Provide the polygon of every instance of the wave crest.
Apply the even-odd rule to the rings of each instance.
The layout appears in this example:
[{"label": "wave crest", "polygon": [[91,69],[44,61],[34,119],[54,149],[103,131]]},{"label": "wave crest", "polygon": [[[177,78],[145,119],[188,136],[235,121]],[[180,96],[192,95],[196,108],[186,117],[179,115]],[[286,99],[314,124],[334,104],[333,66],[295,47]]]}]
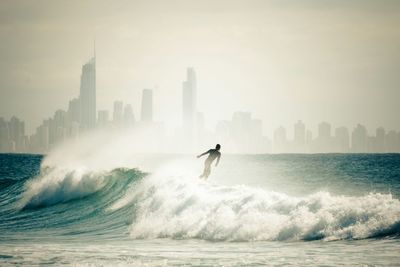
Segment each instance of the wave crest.
[{"label": "wave crest", "polygon": [[115,182],[125,183],[127,182],[125,178],[134,179],[141,178],[144,174],[139,171],[134,169],[124,169],[118,168],[111,171],[100,171],[96,172],[83,169],[79,169],[71,170],[45,167],[41,171],[40,175],[36,177],[25,185],[25,189],[18,204],[18,208],[31,208],[54,205],[60,203],[64,203],[69,201],[86,197],[95,193],[101,190],[107,185],[111,185]]}]

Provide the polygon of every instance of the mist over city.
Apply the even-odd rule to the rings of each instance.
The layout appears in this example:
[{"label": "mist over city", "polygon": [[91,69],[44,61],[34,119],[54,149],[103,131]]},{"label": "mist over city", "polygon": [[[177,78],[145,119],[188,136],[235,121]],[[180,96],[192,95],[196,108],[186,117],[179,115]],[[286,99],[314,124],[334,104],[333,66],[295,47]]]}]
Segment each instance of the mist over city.
[{"label": "mist over city", "polygon": [[[358,124],[351,130],[344,126],[335,128],[333,133],[331,123],[323,122],[318,124],[317,135],[313,137],[313,132],[300,120],[295,123],[292,129],[294,138],[289,140],[286,128],[282,126],[274,130],[272,140],[263,134],[263,121],[253,117],[251,112],[235,111],[231,119],[218,121],[214,131],[206,130],[204,113],[198,110],[197,97],[198,92],[196,70],[191,67],[187,68],[181,90],[182,115],[182,126],[167,134],[166,125],[162,122],[154,120],[154,111],[158,105],[154,101],[155,89],[142,89],[140,112],[135,115],[131,104],[126,104],[121,100],[113,101],[113,111],[97,109],[96,75],[96,57],[92,57],[82,68],[79,96],[70,100],[67,110],[59,109],[50,117],[40,124],[33,135],[25,135],[25,122],[14,116],[8,121],[0,117],[0,147],[2,152],[46,153],[52,148],[64,142],[77,140],[82,135],[86,133],[94,135],[96,130],[113,132],[113,139],[125,137],[127,142],[136,142],[139,137],[142,142],[147,144],[140,149],[134,147],[138,152],[187,153],[198,151],[215,142],[224,142],[226,151],[232,153],[350,153],[371,153],[400,152],[400,133],[393,130],[387,131],[382,127],[377,128],[375,133],[369,134],[365,125]],[[147,135],[137,135],[145,129]],[[131,133],[131,138],[136,141],[130,141],[127,133]]]},{"label": "mist over city", "polygon": [[[52,2],[41,5],[25,2],[16,3],[4,1],[1,9],[3,21],[0,30],[2,36],[0,72],[1,103],[0,107],[1,151],[45,153],[59,142],[77,137],[90,130],[101,128],[138,127],[146,122],[166,141],[159,151],[187,153],[223,140],[227,152],[236,153],[399,152],[399,83],[398,70],[400,37],[396,26],[400,23],[397,14],[399,8],[395,1],[364,1],[361,7],[354,3],[333,2],[322,5],[307,0],[302,6],[286,1],[217,2],[173,1],[162,3],[155,1],[123,1],[111,6],[105,1],[72,1],[63,8]],[[22,16],[28,11],[29,17]],[[148,19],[149,15],[158,19]]]}]

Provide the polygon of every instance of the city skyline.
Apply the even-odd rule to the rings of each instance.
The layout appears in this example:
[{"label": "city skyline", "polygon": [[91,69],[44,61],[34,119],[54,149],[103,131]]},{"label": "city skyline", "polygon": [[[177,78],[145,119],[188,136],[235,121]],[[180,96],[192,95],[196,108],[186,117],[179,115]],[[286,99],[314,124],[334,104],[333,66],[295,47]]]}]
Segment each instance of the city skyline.
[{"label": "city skyline", "polygon": [[400,5],[398,1],[334,1],[323,5],[316,1],[307,1],[301,4],[292,0],[281,3],[277,1],[177,1],[123,1],[116,5],[100,0],[87,2],[73,1],[65,7],[49,0],[40,3],[2,2],[0,6],[2,25],[0,29],[1,42],[0,81],[0,115],[7,118],[15,115],[27,121],[26,130],[31,134],[42,119],[61,107],[66,110],[67,100],[79,94],[81,67],[93,52],[92,42],[96,38],[97,104],[99,110],[112,110],[113,99],[130,103],[137,117],[140,113],[141,92],[145,88],[153,88],[158,107],[154,114],[154,120],[166,122],[172,130],[181,125],[182,119],[178,114],[182,105],[181,96],[182,82],[186,79],[181,73],[192,65],[201,78],[197,83],[197,108],[205,115],[205,128],[214,128],[219,119],[229,119],[236,110],[249,111],[266,123],[263,130],[270,136],[279,125],[291,127],[292,122],[302,118],[315,132],[320,121],[329,121],[335,125],[353,126],[359,123],[369,126],[371,131],[381,126],[390,129],[400,129],[400,121],[396,115],[400,113],[399,66],[399,52],[400,40],[398,32]]},{"label": "city skyline", "polygon": [[[391,153],[400,152],[400,132],[393,130],[386,130],[382,127],[377,128],[374,134],[370,134],[365,126],[359,123],[352,129],[345,126],[339,126],[333,129],[331,124],[325,121],[319,123],[316,135],[300,120],[293,124],[292,136],[288,135],[285,127],[281,126],[275,129],[271,137],[267,136],[263,130],[263,121],[252,117],[252,112],[234,111],[231,120],[218,120],[215,129],[209,130],[203,125],[207,118],[197,108],[197,77],[195,69],[191,67],[186,68],[186,78],[182,84],[182,126],[175,129],[174,134],[167,133],[165,122],[155,121],[153,115],[158,106],[154,101],[153,89],[142,89],[140,115],[135,116],[132,105],[119,100],[114,100],[113,105],[112,116],[109,116],[109,110],[96,110],[97,99],[96,90],[96,58],[95,56],[82,66],[80,90],[79,96],[70,100],[67,110],[57,109],[52,117],[45,118],[37,128],[34,134],[25,133],[25,122],[14,116],[8,121],[0,116],[0,152],[22,152],[45,153],[60,144],[68,140],[78,139],[81,134],[98,129],[111,129],[121,132],[134,129],[147,129],[147,133],[159,140],[152,140],[163,144],[162,152],[176,152],[191,153],[213,142],[223,142],[227,152],[240,153]],[[172,143],[179,140],[181,148],[174,150]]]},{"label": "city skyline", "polygon": [[[96,82],[96,57],[95,55],[83,65],[80,76],[80,84],[78,93],[83,96],[83,101],[79,102],[77,97],[72,96],[71,100],[62,102],[68,103],[68,110],[71,110],[74,121],[78,121],[78,118],[85,121],[83,124],[88,129],[94,128],[98,122],[99,114],[103,117],[109,117],[109,109],[96,109],[97,104]],[[192,128],[200,115],[203,119],[203,127],[209,130],[216,128],[221,120],[228,119],[231,117],[223,118],[214,118],[215,122],[214,125],[205,125],[204,114],[197,107],[197,85],[196,72],[193,67],[186,67],[186,77],[182,84],[182,109],[187,111],[182,113],[180,124],[175,124],[168,130],[172,132],[177,128],[181,127],[186,128]],[[159,89],[155,87],[152,89],[145,88],[140,90],[140,105],[136,105],[136,110],[135,112],[131,104],[136,99],[131,99],[125,102],[128,104],[133,116],[141,120],[143,111],[143,97],[150,99],[152,104],[153,100],[153,91]],[[272,128],[267,122],[262,129],[263,134],[272,138],[275,132],[279,127],[290,128],[291,124],[278,123],[276,127]],[[398,131],[400,127],[396,128],[391,128],[386,125],[378,123],[376,127],[367,125],[367,132],[373,132],[379,128],[383,128]],[[311,128],[307,128],[314,136],[318,131],[319,124],[324,121],[329,121],[329,118],[315,123]],[[31,123],[27,123],[29,131],[26,134],[33,134],[37,126]],[[125,103],[121,100],[116,99],[111,101],[108,105],[114,107],[110,109],[115,111],[115,102]],[[151,108],[150,121],[153,121],[155,111]],[[364,125],[362,118],[355,123],[355,125]],[[253,113],[251,109],[246,108],[239,111]],[[293,135],[289,133],[288,137],[292,138],[296,138],[294,130]],[[12,113],[8,118],[16,117],[21,118]],[[349,128],[354,125],[343,125],[339,126]],[[179,116],[174,115],[176,121],[179,121]],[[293,120],[296,121],[302,121],[301,117]],[[239,110],[232,110],[231,113],[232,115]],[[6,116],[0,116],[6,119]],[[93,98],[96,98],[94,103]],[[151,95],[145,96],[147,94]]]}]

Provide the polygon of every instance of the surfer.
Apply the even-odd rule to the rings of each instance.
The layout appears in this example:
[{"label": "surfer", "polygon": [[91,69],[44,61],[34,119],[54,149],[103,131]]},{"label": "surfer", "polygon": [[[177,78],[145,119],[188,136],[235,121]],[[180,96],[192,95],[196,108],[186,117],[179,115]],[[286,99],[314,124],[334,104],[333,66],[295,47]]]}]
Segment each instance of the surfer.
[{"label": "surfer", "polygon": [[214,160],[217,159],[215,166],[217,166],[219,162],[221,155],[221,154],[219,151],[221,147],[220,144],[217,144],[215,148],[216,149],[211,149],[197,156],[197,158],[199,158],[205,155],[209,154],[205,162],[204,170],[202,175],[198,178],[203,178],[207,179],[210,174],[211,170],[211,165]]}]

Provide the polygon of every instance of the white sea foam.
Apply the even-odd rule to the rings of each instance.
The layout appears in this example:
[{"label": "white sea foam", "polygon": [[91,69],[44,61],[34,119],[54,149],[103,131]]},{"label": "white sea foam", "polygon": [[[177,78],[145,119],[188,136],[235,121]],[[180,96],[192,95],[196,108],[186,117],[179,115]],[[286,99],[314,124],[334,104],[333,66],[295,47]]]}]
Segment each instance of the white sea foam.
[{"label": "white sea foam", "polygon": [[138,185],[113,208],[118,208],[130,202],[134,202],[137,207],[135,219],[132,223],[130,231],[132,237],[136,239],[167,238],[183,239],[192,238],[211,240],[239,241],[274,240],[309,240],[320,239],[327,240],[350,239],[359,239],[399,233],[400,225],[400,201],[389,194],[370,194],[360,197],[333,196],[327,192],[321,192],[304,197],[291,197],[285,194],[267,191],[242,185],[234,186],[223,186],[201,182],[196,178],[174,176],[158,173],[144,180]]}]

